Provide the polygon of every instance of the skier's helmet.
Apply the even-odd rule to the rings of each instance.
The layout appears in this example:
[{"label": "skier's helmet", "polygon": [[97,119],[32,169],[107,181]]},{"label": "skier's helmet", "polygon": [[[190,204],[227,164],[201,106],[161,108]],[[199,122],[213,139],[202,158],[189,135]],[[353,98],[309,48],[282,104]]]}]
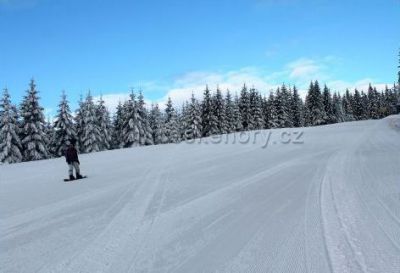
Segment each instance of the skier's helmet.
[{"label": "skier's helmet", "polygon": [[72,138],[72,140],[71,138],[69,142],[73,145],[77,144],[76,143],[76,139]]}]

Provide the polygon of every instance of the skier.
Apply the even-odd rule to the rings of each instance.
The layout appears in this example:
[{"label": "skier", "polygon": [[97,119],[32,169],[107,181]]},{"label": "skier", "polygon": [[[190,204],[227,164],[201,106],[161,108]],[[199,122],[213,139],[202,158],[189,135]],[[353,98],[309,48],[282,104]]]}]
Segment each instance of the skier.
[{"label": "skier", "polygon": [[[78,157],[77,151],[75,147],[76,141],[74,138],[69,141],[69,145],[65,152],[66,161],[69,167],[69,180],[72,180],[84,178],[80,173],[80,163]],[[76,179],[73,175],[73,169],[75,169],[76,175]]]}]

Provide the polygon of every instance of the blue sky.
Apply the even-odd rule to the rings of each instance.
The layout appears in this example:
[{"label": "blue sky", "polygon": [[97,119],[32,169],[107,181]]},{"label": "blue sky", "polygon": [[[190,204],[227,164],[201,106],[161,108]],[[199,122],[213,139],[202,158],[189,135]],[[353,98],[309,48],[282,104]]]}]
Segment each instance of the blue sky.
[{"label": "blue sky", "polygon": [[362,88],[371,82],[379,86],[396,81],[397,56],[400,45],[400,0],[249,0],[149,1],[15,0],[0,0],[0,88],[7,87],[15,103],[19,103],[32,76],[36,79],[43,105],[49,113],[55,112],[62,89],[66,91],[74,109],[80,95],[90,90],[95,96],[103,94],[112,108],[118,100],[124,98],[131,88],[142,89],[147,100],[162,102],[170,95],[179,103],[193,92],[201,94],[207,82],[213,90],[218,85],[223,89],[237,90],[244,82],[266,92],[282,83],[295,84],[304,90],[311,79],[317,79],[336,90],[358,87]]}]

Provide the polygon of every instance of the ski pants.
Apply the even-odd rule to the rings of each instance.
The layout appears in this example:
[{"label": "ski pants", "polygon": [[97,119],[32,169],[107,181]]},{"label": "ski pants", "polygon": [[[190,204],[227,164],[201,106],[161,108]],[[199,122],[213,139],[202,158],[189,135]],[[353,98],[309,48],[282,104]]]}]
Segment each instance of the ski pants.
[{"label": "ski pants", "polygon": [[80,172],[79,163],[77,162],[73,162],[70,164],[68,164],[69,168],[69,175],[73,175],[73,169],[75,169],[76,174],[80,174]]}]

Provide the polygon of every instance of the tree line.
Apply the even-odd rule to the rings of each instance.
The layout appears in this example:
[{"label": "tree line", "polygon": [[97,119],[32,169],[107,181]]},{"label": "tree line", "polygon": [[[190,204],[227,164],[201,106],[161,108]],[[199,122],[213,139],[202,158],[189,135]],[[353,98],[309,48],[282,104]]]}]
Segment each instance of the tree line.
[{"label": "tree line", "polygon": [[158,103],[147,107],[142,93],[136,94],[132,92],[127,100],[119,103],[112,118],[102,98],[95,102],[89,91],[85,99],[80,99],[78,109],[72,114],[66,95],[63,91],[54,122],[46,122],[34,80],[30,81],[29,87],[19,107],[12,104],[9,92],[5,88],[0,103],[0,162],[9,163],[46,159],[63,156],[67,141],[74,138],[81,153],[88,153],[113,149],[169,143],[221,134],[251,130],[313,126],[350,121],[382,118],[397,113],[396,107],[400,100],[399,84],[381,91],[370,85],[366,92],[357,90],[351,92],[347,90],[342,94],[330,90],[326,85],[321,87],[318,81],[311,82],[304,100],[300,96],[297,88],[288,86],[284,84],[266,97],[257,90],[244,85],[238,94],[233,95],[230,91],[222,92],[218,87],[213,93],[207,86],[200,101],[192,94],[191,99],[177,109],[170,97],[166,104],[165,110],[161,111]]}]

